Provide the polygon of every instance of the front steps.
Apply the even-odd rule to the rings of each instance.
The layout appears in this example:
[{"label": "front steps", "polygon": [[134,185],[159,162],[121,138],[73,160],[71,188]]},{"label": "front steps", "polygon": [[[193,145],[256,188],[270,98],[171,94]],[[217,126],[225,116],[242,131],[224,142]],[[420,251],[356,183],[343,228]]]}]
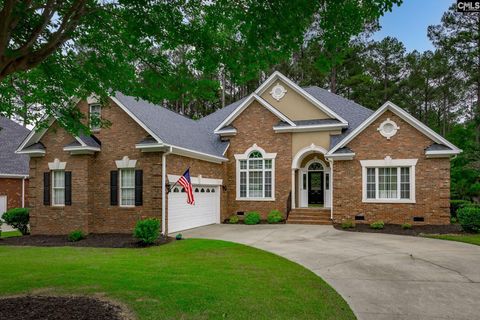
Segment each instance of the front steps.
[{"label": "front steps", "polygon": [[330,217],[330,208],[321,208],[315,207],[313,208],[298,208],[292,209],[289,215],[287,220],[287,224],[299,224],[320,225],[331,225],[332,223]]}]

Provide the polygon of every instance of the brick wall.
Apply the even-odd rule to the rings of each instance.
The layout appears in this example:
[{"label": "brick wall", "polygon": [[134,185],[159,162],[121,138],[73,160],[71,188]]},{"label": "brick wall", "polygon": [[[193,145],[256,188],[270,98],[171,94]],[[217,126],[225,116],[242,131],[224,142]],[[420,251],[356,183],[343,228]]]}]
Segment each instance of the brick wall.
[{"label": "brick wall", "polygon": [[[400,223],[413,223],[413,216],[421,216],[425,218],[424,224],[440,225],[449,223],[450,171],[450,162],[448,158],[436,159],[427,159],[424,152],[425,148],[432,144],[431,140],[390,111],[387,111],[353,140],[347,146],[356,153],[354,160],[348,161],[334,161],[333,189],[334,221],[339,222],[346,219],[354,219],[356,214],[362,214],[366,217],[364,223],[370,223],[377,220],[382,220],[386,223],[402,224]],[[389,155],[392,159],[418,159],[415,171],[416,175],[416,204],[396,204],[362,203],[362,168],[359,160],[380,160],[384,158]],[[379,134],[377,129],[382,122],[388,118],[392,119],[400,128],[395,136],[388,140]]]},{"label": "brick wall", "polygon": [[[45,157],[33,158],[30,162],[31,183],[29,189],[32,196],[31,226],[32,234],[65,234],[78,229],[91,233],[131,233],[137,220],[146,217],[155,217],[161,220],[162,184],[162,153],[145,153],[135,148],[136,144],[148,135],[136,122],[111,101],[109,107],[102,107],[102,118],[109,120],[112,125],[108,128],[103,128],[94,135],[101,141],[101,151],[93,155],[71,155],[63,150],[64,146],[75,139],[55,123],[40,140],[46,147]],[[115,160],[120,160],[125,156],[137,161],[136,168],[143,170],[143,205],[135,207],[110,206],[110,171],[117,170]],[[65,171],[72,171],[72,205],[63,207],[43,206],[43,172],[49,171],[48,166],[55,158],[67,163]],[[194,177],[200,174],[206,178],[222,179],[226,166],[169,154],[167,158],[167,172],[171,174],[182,174],[186,167],[191,166],[191,172]],[[79,107],[83,112],[87,112],[87,102],[80,102]],[[222,194],[222,200],[226,195]]]},{"label": "brick wall", "polygon": [[[228,191],[226,216],[234,214],[239,211],[258,211],[264,220],[270,211],[276,209],[286,213],[288,196],[291,189],[292,138],[290,133],[285,133],[279,134],[274,132],[272,127],[278,123],[279,119],[269,111],[260,105],[256,100],[237,117],[232,124],[237,130],[237,135],[230,139],[230,146],[227,152],[227,156],[229,160],[227,164],[227,187]],[[275,201],[236,201],[236,167],[235,154],[245,154],[243,153],[254,144],[256,144],[268,153],[278,153],[275,162]]]},{"label": "brick wall", "polygon": [[[7,196],[7,209],[22,207],[22,179],[0,178],[0,196]],[[28,178],[25,182],[25,207],[28,203],[27,195],[28,191]]]}]

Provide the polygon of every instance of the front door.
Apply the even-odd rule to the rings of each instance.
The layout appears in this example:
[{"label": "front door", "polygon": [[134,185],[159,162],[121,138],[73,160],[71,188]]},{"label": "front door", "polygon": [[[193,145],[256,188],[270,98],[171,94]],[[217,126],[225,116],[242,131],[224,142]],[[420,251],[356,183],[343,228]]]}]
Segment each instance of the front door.
[{"label": "front door", "polygon": [[308,205],[317,205],[324,204],[323,180],[324,174],[323,176],[323,171],[313,171],[308,173]]}]

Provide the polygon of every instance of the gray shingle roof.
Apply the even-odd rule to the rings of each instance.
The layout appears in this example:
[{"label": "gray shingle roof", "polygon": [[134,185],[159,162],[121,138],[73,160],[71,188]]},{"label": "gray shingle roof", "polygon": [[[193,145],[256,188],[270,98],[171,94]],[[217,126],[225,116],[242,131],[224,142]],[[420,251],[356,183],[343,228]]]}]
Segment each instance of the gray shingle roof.
[{"label": "gray shingle roof", "polygon": [[[317,125],[336,124],[341,124],[342,122],[337,119],[313,119],[309,120],[304,120],[292,121],[298,126],[304,126]],[[278,122],[278,126],[289,126],[291,125],[283,121]]]},{"label": "gray shingle roof", "polygon": [[165,143],[179,147],[221,157],[228,143],[221,141],[219,137],[206,127],[199,122],[186,117],[160,106],[148,102],[144,100],[124,95],[117,92],[115,96],[121,103]]},{"label": "gray shingle roof", "polygon": [[447,146],[446,146],[442,144],[433,143],[433,144],[426,148],[425,150],[428,151],[438,151],[453,150]]},{"label": "gray shingle roof", "polygon": [[26,155],[16,154],[15,151],[30,132],[28,129],[7,118],[0,116],[0,174],[8,174],[29,175],[29,157]]},{"label": "gray shingle roof", "polygon": [[333,154],[348,154],[353,153],[353,151],[347,147],[342,147],[344,148],[341,148],[335,151]]},{"label": "gray shingle roof", "polygon": [[[83,141],[88,147],[99,148],[101,147],[101,142],[94,136],[93,135],[89,136],[83,134],[79,134],[79,139]],[[77,147],[81,146],[80,142],[79,141],[75,139],[75,140],[65,146],[66,147]]]}]

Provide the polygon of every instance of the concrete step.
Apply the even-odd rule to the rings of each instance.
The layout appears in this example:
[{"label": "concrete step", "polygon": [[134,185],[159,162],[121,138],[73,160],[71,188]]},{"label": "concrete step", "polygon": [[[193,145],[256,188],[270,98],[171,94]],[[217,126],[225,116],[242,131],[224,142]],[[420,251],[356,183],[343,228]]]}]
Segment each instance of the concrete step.
[{"label": "concrete step", "polygon": [[309,215],[299,214],[295,214],[293,215],[289,215],[288,219],[305,220],[311,220],[326,221],[330,221],[330,216],[321,216]]},{"label": "concrete step", "polygon": [[330,221],[316,220],[302,220],[290,219],[290,216],[288,220],[287,219],[287,224],[297,224],[316,225],[330,225],[331,223]]}]

